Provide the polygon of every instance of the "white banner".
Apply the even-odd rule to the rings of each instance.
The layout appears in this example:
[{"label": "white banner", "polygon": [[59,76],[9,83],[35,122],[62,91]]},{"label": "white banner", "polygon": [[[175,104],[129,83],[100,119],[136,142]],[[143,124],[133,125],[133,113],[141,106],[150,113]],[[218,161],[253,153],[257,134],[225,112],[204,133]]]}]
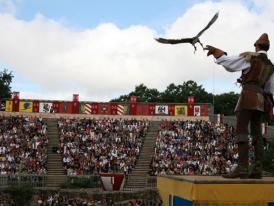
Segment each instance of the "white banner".
[{"label": "white banner", "polygon": [[54,113],[53,103],[51,102],[40,102],[39,107],[39,112],[42,113]]},{"label": "white banner", "polygon": [[156,105],[155,108],[155,114],[158,115],[168,115],[168,105]]},{"label": "white banner", "polygon": [[194,116],[201,116],[201,110],[200,106],[194,106]]},{"label": "white banner", "polygon": [[5,111],[6,107],[6,102],[4,101],[2,101],[0,107],[0,111]]}]

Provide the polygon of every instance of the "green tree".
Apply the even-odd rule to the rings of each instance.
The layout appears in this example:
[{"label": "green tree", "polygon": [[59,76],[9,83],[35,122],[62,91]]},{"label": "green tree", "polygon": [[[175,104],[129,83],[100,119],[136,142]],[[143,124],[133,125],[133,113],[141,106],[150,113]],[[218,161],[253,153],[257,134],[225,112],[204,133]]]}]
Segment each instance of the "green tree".
[{"label": "green tree", "polygon": [[182,98],[183,98],[183,102],[187,102],[189,96],[194,96],[194,98],[195,102],[212,103],[213,95],[210,93],[206,92],[202,85],[198,85],[195,81],[191,80],[187,81],[182,83],[184,84],[180,85],[179,85]]},{"label": "green tree", "polygon": [[161,100],[161,93],[156,89],[151,89],[144,85],[145,84],[141,84],[136,86],[134,91],[131,92],[127,95],[122,95],[118,98],[111,100],[111,102],[127,102],[129,101],[131,96],[137,96],[138,100],[138,102],[160,102]]},{"label": "green tree", "polygon": [[161,97],[162,102],[166,102],[175,103],[182,102],[183,97],[181,97],[180,92],[180,87],[175,85],[173,82],[172,84],[168,85],[166,89],[162,94],[162,99]]},{"label": "green tree", "polygon": [[10,98],[11,96],[11,87],[10,85],[14,76],[13,77],[12,72],[8,72],[7,68],[6,70],[5,68],[1,73],[0,71],[0,97],[1,99],[6,98]]},{"label": "green tree", "polygon": [[160,92],[156,89],[151,89],[146,86],[143,84],[136,86],[134,91],[129,93],[128,95],[121,95],[119,98],[111,100],[113,102],[128,102],[130,98],[130,96],[137,96],[138,98],[138,102],[149,102],[172,103],[178,103],[187,102],[189,96],[194,96],[196,102],[211,103],[214,96],[210,93],[206,92],[202,85],[198,85],[195,81],[191,80],[185,82],[184,81],[182,85],[176,85],[173,83],[167,86],[167,88],[162,92]]},{"label": "green tree", "polygon": [[214,96],[210,93],[206,92],[202,85],[198,85],[195,81],[191,80],[187,81],[182,83],[184,84],[180,85],[176,85],[173,83],[167,86],[166,90],[162,93],[162,99],[161,97],[162,102],[171,103],[178,103],[187,102],[189,96],[194,96],[195,102],[212,103],[213,97]]},{"label": "green tree", "polygon": [[230,93],[225,93],[218,95],[217,94],[214,98],[214,112],[216,113],[220,113],[226,115],[233,115],[235,114],[234,111],[236,105],[239,97],[239,94],[232,92],[228,92]]}]

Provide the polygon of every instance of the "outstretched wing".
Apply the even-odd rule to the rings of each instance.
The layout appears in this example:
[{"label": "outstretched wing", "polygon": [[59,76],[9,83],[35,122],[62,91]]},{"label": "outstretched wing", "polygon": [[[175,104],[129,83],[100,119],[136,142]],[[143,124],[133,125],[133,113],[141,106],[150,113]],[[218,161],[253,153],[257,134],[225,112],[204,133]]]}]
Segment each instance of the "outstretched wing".
[{"label": "outstretched wing", "polygon": [[204,29],[199,32],[195,37],[198,38],[202,35],[204,31],[208,29],[217,19],[219,14],[219,12],[217,12],[209,22]]},{"label": "outstretched wing", "polygon": [[171,44],[186,43],[192,43],[193,39],[194,38],[190,38],[176,39],[171,39],[159,38],[155,38],[155,40],[161,43],[167,44]]}]

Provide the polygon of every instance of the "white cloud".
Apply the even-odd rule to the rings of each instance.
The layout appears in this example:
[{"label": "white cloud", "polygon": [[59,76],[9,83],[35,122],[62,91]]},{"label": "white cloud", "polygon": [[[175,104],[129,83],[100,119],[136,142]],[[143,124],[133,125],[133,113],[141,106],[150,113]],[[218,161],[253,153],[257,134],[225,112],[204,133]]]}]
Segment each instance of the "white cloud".
[{"label": "white cloud", "polygon": [[262,12],[262,16],[263,15],[266,17],[274,19],[274,12],[273,14],[274,6],[274,1],[272,0],[251,0],[254,4],[256,9]]},{"label": "white cloud", "polygon": [[4,13],[15,14],[16,12],[16,7],[13,1],[11,0],[0,0],[0,11]]},{"label": "white cloud", "polygon": [[[108,100],[133,90],[136,85],[143,83],[148,86],[162,90],[170,83],[178,84],[191,78],[199,83],[205,82],[206,89],[217,93],[239,89],[233,84],[238,75],[225,72],[223,68],[216,65],[211,57],[206,57],[206,53],[197,45],[198,50],[195,55],[192,45],[165,45],[155,42],[152,38],[157,36],[156,31],[142,25],[133,25],[125,29],[121,29],[111,23],[100,24],[95,28],[79,31],[75,31],[59,22],[46,18],[39,14],[31,21],[18,20],[14,15],[3,12],[0,15],[0,62],[9,65],[16,74],[38,85],[41,91],[37,92],[22,90],[21,98],[70,99],[72,93],[80,93],[80,100]],[[166,37],[180,38],[193,36],[204,27],[216,11],[220,11],[219,18],[211,28],[202,35],[201,40],[204,44],[210,44],[222,48],[228,52],[237,54],[247,50],[253,50],[253,44],[262,32],[267,32],[271,38],[274,34],[274,23],[263,14],[257,14],[253,11],[249,11],[240,1],[224,1],[216,3],[208,2],[198,4],[192,7],[166,30]],[[213,89],[213,75],[216,79],[216,83]],[[231,85],[230,89],[220,83],[224,85]],[[273,56],[272,50],[269,57]]]}]

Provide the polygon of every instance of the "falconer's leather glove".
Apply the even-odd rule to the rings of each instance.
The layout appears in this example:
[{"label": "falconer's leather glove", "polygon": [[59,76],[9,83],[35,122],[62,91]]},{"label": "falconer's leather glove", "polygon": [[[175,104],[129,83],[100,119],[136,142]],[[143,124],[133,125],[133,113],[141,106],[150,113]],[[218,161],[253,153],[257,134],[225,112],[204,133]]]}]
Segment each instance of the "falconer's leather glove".
[{"label": "falconer's leather glove", "polygon": [[227,54],[227,53],[219,49],[209,45],[205,45],[207,46],[203,49],[206,50],[208,50],[207,56],[213,55],[216,59],[220,57],[225,54],[226,56]]}]

